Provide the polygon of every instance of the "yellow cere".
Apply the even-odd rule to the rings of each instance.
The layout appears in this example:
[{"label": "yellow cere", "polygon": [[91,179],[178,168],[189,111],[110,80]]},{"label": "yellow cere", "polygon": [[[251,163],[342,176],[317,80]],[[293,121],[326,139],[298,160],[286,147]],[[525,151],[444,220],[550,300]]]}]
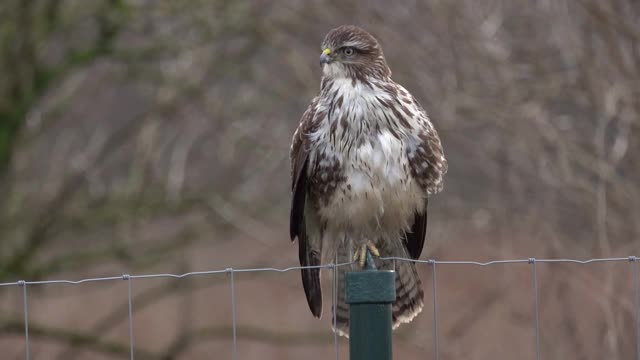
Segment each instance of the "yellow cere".
[{"label": "yellow cere", "polygon": [[327,55],[332,51],[328,48],[327,48],[323,50],[322,53],[323,55]]}]

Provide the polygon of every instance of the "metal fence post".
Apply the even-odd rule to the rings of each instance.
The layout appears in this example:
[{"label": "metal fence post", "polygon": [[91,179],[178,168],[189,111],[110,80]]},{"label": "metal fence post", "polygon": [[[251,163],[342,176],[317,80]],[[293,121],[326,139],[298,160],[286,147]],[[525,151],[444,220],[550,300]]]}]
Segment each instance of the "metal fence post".
[{"label": "metal fence post", "polygon": [[349,305],[349,326],[350,360],[392,360],[392,304],[395,300],[395,271],[380,271],[370,268],[364,271],[350,272],[345,273],[346,301]]}]

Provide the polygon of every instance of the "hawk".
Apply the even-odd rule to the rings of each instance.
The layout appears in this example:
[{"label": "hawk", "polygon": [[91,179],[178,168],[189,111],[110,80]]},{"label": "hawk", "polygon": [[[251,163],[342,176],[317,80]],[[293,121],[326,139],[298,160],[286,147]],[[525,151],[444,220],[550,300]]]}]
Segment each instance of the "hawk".
[{"label": "hawk", "polygon": [[[320,60],[322,74],[320,94],[312,100],[293,136],[290,155],[292,171],[292,202],[290,214],[290,240],[298,239],[300,265],[315,266],[333,261],[340,263],[356,260],[362,267],[367,249],[377,256],[418,259],[423,249],[427,224],[427,204],[429,196],[441,191],[447,164],[438,135],[423,108],[409,92],[393,81],[381,47],[374,37],[360,27],[345,25],[331,30],[323,40]],[[382,262],[381,269],[395,269],[397,298],[392,308],[393,328],[410,321],[422,310],[424,293],[414,263],[408,261]],[[312,315],[319,318],[322,312],[322,298],[319,267],[301,269],[303,286]],[[340,266],[338,276],[338,300],[334,309],[336,320],[334,330],[346,337],[348,333],[348,308],[344,301],[344,268]]]}]

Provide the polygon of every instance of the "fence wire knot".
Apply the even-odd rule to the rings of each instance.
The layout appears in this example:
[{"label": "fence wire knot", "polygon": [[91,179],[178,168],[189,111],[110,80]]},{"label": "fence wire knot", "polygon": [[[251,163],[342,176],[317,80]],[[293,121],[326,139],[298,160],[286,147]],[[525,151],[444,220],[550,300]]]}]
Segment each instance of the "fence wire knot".
[{"label": "fence wire knot", "polygon": [[635,256],[629,256],[628,259],[630,262],[634,262],[637,261],[637,257]]},{"label": "fence wire knot", "polygon": [[18,282],[17,280],[17,285],[20,286],[24,286],[26,285],[26,281],[24,280],[19,280]]},{"label": "fence wire knot", "polygon": [[533,258],[528,258],[528,262],[529,264],[533,264],[536,263],[536,258],[535,258],[531,257]]},{"label": "fence wire knot", "polygon": [[123,274],[122,276],[122,280],[130,280],[131,276],[128,274]]}]

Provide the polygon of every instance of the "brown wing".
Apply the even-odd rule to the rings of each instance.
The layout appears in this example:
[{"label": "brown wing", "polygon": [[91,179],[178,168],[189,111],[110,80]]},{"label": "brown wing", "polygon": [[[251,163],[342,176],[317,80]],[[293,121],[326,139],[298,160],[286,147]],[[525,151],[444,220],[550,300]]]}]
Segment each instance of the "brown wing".
[{"label": "brown wing", "polygon": [[308,135],[313,129],[313,122],[317,100],[315,98],[304,113],[296,130],[293,136],[290,153],[292,184],[292,203],[290,215],[290,236],[292,241],[302,233],[305,225],[304,221],[304,207],[306,199],[307,189],[307,167],[309,152]]},{"label": "brown wing", "polygon": [[427,211],[428,199],[425,199],[425,203],[423,212],[416,212],[414,215],[414,221],[410,232],[406,233],[403,240],[412,259],[418,259],[421,255],[426,237],[427,221]]},{"label": "brown wing", "polygon": [[[316,103],[315,99],[303,115],[299,126],[294,134],[291,148],[292,184],[292,201],[290,215],[290,236],[292,241],[298,238],[299,250],[299,260],[301,266],[320,266],[320,255],[318,251],[314,251],[310,246],[306,227],[305,214],[305,205],[308,188],[308,161],[309,154],[307,134],[312,130]],[[320,268],[313,269],[302,269],[301,273],[303,286],[309,307],[314,316],[320,317],[322,312],[322,298],[320,282]]]},{"label": "brown wing", "polygon": [[[418,120],[421,126],[415,131],[414,135],[415,145],[409,149],[408,156],[412,176],[415,180],[425,192],[427,196],[441,191],[443,184],[443,178],[447,171],[448,165],[443,153],[442,145],[437,133],[423,109],[413,97],[411,105],[416,106]],[[424,211],[414,213],[414,221],[410,233],[405,234],[404,239],[409,255],[414,259],[418,259],[423,249],[426,235],[428,198],[425,197]]]}]

